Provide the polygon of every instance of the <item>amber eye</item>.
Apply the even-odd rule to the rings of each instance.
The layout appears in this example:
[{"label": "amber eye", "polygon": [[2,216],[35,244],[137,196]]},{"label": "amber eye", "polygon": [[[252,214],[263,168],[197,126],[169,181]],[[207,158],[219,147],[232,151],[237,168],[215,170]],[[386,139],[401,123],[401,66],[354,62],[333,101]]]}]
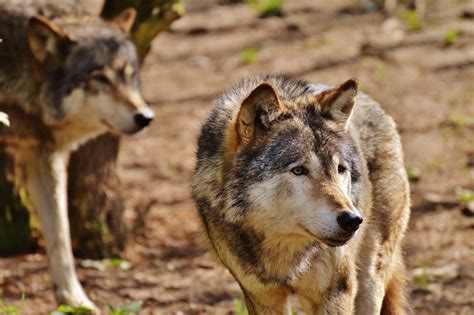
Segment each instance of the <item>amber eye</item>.
[{"label": "amber eye", "polygon": [[292,167],[291,171],[294,175],[299,176],[305,175],[308,174],[308,170],[302,166],[298,166],[293,168]]},{"label": "amber eye", "polygon": [[345,173],[347,170],[347,169],[344,165],[340,164],[338,166],[338,173],[341,174]]}]

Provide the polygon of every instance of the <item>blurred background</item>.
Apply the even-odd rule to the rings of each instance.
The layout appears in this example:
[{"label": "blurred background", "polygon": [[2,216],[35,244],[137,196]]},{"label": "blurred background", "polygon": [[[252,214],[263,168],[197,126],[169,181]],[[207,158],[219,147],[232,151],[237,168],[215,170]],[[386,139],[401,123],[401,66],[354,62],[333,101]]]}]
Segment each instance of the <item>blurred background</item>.
[{"label": "blurred background", "polygon": [[[403,245],[411,284],[411,298],[416,314],[474,314],[474,3],[468,0],[384,1],[345,0],[327,1],[303,0],[185,0],[178,4],[178,19],[152,41],[150,51],[143,62],[141,76],[145,98],[153,105],[158,118],[148,130],[136,136],[122,139],[117,162],[112,167],[117,169],[119,182],[109,195],[120,194],[119,214],[112,211],[111,217],[120,221],[120,228],[112,228],[111,234],[120,231],[120,240],[94,243],[97,237],[87,243],[74,238],[79,277],[92,299],[105,308],[105,301],[115,306],[134,301],[143,301],[141,314],[243,314],[240,290],[228,272],[215,261],[204,245],[196,212],[190,197],[190,177],[193,169],[197,133],[210,108],[213,98],[221,91],[245,76],[271,72],[286,73],[312,82],[338,84],[351,77],[357,77],[362,91],[372,96],[396,120],[402,138],[408,175],[411,183],[413,205],[410,226]],[[56,308],[45,256],[40,240],[25,253],[0,258],[0,305],[22,306],[22,314],[44,314]],[[72,218],[73,229],[78,223]]]}]

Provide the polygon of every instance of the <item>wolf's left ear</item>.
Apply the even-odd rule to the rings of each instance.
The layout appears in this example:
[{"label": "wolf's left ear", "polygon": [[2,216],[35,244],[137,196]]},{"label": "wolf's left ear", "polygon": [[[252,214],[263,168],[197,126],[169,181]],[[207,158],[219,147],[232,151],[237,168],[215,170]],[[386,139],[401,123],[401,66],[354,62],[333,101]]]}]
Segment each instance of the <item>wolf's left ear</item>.
[{"label": "wolf's left ear", "polygon": [[285,111],[283,104],[281,104],[274,88],[271,84],[264,82],[257,86],[243,102],[237,117],[236,128],[240,144],[247,144],[252,139],[271,127],[271,123],[281,114]]},{"label": "wolf's left ear", "polygon": [[126,9],[123,11],[110,22],[114,24],[120,28],[123,32],[128,34],[131,30],[136,18],[137,12],[133,7]]},{"label": "wolf's left ear", "polygon": [[320,110],[322,114],[327,116],[338,123],[342,123],[346,127],[354,107],[358,88],[358,81],[352,78],[335,88],[321,93],[318,97],[318,102],[320,106]]},{"label": "wolf's left ear", "polygon": [[58,26],[48,19],[42,16],[34,16],[28,21],[27,31],[28,43],[31,51],[34,58],[41,63],[45,61],[48,56],[57,57],[61,52],[65,42],[69,41],[68,37],[60,30]]}]

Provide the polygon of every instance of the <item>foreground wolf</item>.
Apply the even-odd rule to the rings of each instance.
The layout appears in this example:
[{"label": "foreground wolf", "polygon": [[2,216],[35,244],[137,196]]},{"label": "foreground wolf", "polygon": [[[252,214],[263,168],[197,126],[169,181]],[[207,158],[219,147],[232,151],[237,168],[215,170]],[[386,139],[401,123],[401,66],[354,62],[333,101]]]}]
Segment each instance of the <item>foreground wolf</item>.
[{"label": "foreground wolf", "polygon": [[393,120],[385,114],[378,104],[362,93],[357,94],[357,82],[352,79],[337,87],[310,84],[285,77],[273,75],[248,79],[220,96],[201,132],[198,142],[197,163],[193,180],[193,196],[213,250],[240,284],[250,314],[290,314],[289,295],[296,294],[307,314],[405,314],[404,269],[400,245],[409,217],[409,192],[400,142]]},{"label": "foreground wolf", "polygon": [[153,118],[153,113],[142,98],[139,88],[138,65],[135,49],[127,35],[135,16],[135,10],[126,10],[111,23],[107,23],[96,17],[84,15],[77,5],[72,5],[67,1],[19,1],[7,2],[1,1],[0,6],[0,73],[0,110],[8,114],[11,122],[11,127],[0,127],[0,139],[14,157],[17,168],[22,172],[26,187],[34,207],[38,213],[46,243],[47,255],[58,302],[95,308],[82,289],[75,272],[69,232],[66,191],[66,167],[69,153],[87,140],[109,130],[132,134],[147,126]]}]

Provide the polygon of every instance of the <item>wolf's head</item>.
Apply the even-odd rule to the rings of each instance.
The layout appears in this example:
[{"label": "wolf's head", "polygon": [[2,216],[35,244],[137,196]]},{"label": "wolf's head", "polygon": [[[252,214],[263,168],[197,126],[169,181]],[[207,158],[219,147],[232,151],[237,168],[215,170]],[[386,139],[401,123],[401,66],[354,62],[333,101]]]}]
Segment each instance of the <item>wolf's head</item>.
[{"label": "wolf's head", "polygon": [[28,41],[34,66],[34,76],[39,83],[40,95],[39,103],[42,107],[43,117],[46,124],[62,126],[74,122],[99,128],[106,128],[128,133],[134,133],[147,126],[155,116],[143,99],[140,92],[137,55],[134,46],[128,39],[128,33],[135,18],[135,11],[129,8],[111,22],[107,23],[98,18],[87,16],[78,17],[74,16],[59,17],[52,20],[39,16],[31,18],[27,28]]},{"label": "wolf's head", "polygon": [[243,220],[254,229],[263,233],[292,234],[319,240],[331,246],[343,245],[353,236],[362,222],[362,218],[356,207],[358,197],[356,192],[361,176],[357,149],[347,131],[357,92],[357,82],[352,79],[337,87],[318,94],[307,94],[293,99],[280,89],[280,93],[271,83],[264,82],[257,86],[243,102],[237,115],[227,130],[225,152],[227,165],[225,168],[232,191],[240,196],[233,200],[235,204],[243,209],[241,213],[233,212],[228,213],[231,220]]}]

